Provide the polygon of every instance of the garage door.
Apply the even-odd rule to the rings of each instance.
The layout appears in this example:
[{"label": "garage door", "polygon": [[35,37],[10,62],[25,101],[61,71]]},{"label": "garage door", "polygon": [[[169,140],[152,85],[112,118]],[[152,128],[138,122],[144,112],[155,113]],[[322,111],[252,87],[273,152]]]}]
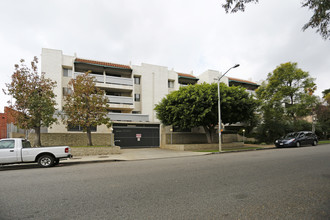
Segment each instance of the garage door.
[{"label": "garage door", "polygon": [[120,146],[122,148],[138,148],[155,147],[159,147],[160,143],[160,139],[159,124],[114,124],[113,127],[114,136],[115,144],[116,146]]}]

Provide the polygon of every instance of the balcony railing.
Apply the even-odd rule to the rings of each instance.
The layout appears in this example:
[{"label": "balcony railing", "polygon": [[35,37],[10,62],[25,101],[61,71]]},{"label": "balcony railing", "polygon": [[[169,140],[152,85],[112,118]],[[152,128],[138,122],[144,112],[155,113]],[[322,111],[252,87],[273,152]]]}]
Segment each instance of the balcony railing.
[{"label": "balcony railing", "polygon": [[108,98],[110,105],[111,103],[116,104],[120,104],[133,105],[133,97],[118,96],[106,95],[107,99]]},{"label": "balcony railing", "polygon": [[[103,75],[90,73],[89,75],[95,77],[95,82],[100,83],[112,84],[119,85],[129,86],[133,86],[133,79],[131,78],[120,77],[110,76],[105,76]],[[75,72],[74,77],[76,77],[79,75],[85,74],[81,72]]]},{"label": "balcony railing", "polygon": [[116,113],[108,113],[108,117],[113,121],[123,121],[140,122],[147,122],[149,121],[149,117],[148,115],[136,114],[117,113]]},{"label": "balcony railing", "polygon": [[133,86],[133,79],[131,78],[118,77],[110,76],[106,76],[106,83],[110,84],[114,84],[123,85]]},{"label": "balcony railing", "polygon": [[104,83],[104,76],[103,75],[95,74],[88,74],[91,76],[95,77],[95,82],[102,83]]}]

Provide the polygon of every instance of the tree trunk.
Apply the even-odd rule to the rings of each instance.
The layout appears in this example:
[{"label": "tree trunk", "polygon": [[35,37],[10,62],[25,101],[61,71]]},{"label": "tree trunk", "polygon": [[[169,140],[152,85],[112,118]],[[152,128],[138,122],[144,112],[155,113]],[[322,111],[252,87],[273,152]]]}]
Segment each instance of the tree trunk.
[{"label": "tree trunk", "polygon": [[212,128],[208,128],[207,126],[203,126],[206,136],[207,140],[208,143],[212,143]]},{"label": "tree trunk", "polygon": [[91,133],[91,129],[89,126],[87,129],[88,144],[88,146],[93,146],[92,141]]},{"label": "tree trunk", "polygon": [[34,145],[37,147],[41,147],[41,142],[40,131],[40,127],[41,126],[37,127],[34,128],[35,132],[35,136]]}]

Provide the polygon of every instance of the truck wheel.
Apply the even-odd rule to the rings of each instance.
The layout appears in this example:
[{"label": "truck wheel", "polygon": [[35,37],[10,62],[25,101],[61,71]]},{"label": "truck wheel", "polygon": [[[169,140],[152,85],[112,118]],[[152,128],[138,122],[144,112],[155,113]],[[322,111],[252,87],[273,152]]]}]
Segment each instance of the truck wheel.
[{"label": "truck wheel", "polygon": [[54,164],[54,157],[50,155],[43,155],[38,159],[38,163],[40,167],[52,167]]},{"label": "truck wheel", "polygon": [[297,142],[296,145],[296,147],[300,147],[301,146],[300,142]]}]

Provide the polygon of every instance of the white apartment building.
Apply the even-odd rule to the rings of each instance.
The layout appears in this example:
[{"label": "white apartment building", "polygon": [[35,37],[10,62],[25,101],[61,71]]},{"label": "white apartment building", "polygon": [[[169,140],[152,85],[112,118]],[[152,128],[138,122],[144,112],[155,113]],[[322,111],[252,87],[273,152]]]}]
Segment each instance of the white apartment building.
[{"label": "white apartment building", "polygon": [[[135,147],[160,146],[160,123],[156,116],[155,107],[166,95],[182,86],[199,83],[214,83],[220,75],[220,71],[210,70],[206,71],[197,77],[191,74],[179,73],[166,67],[142,63],[141,65],[126,65],[88,59],[81,58],[76,55],[64,55],[61,50],[43,48],[41,56],[41,71],[45,73],[46,77],[58,83],[54,91],[56,95],[57,110],[61,112],[64,104],[64,96],[73,91],[68,86],[69,81],[77,76],[91,70],[90,75],[95,77],[96,86],[104,91],[109,101],[108,115],[113,123],[112,129],[103,125],[95,128],[94,132],[103,133],[114,133],[115,140],[115,144],[124,147]],[[239,85],[244,87],[252,94],[259,85],[250,81],[232,78],[224,76],[220,81],[230,86]],[[47,129],[49,133],[81,132],[80,127],[68,128],[61,122]]]},{"label": "white apartment building", "polygon": [[[259,86],[257,83],[250,81],[236,78],[224,76],[223,78],[222,76],[221,82],[224,83],[229,86],[240,86],[246,88],[246,91],[251,94],[255,95],[255,91]],[[198,83],[204,83],[202,82],[211,83],[209,84],[218,82],[217,81],[217,77],[218,79],[221,74],[219,71],[214,70],[207,70],[198,76],[199,80]]]},{"label": "white apartment building", "polygon": [[[110,107],[108,115],[114,124],[110,129],[103,125],[95,128],[95,132],[103,133],[114,132],[116,145],[123,147],[128,146],[140,147],[153,146],[159,146],[160,140],[160,123],[156,116],[154,109],[155,105],[166,95],[172,91],[178,90],[180,86],[197,83],[198,78],[190,74],[179,73],[165,67],[142,63],[140,66],[136,65],[125,65],[87,59],[81,58],[76,56],[64,55],[62,51],[58,50],[43,48],[41,56],[41,71],[45,72],[45,76],[58,83],[54,91],[56,98],[57,108],[61,113],[64,102],[64,96],[73,91],[68,86],[68,82],[75,77],[88,71],[91,71],[90,75],[95,77],[96,86],[104,91],[108,98]],[[47,129],[49,133],[81,132],[81,128],[68,128],[61,122]]]}]

